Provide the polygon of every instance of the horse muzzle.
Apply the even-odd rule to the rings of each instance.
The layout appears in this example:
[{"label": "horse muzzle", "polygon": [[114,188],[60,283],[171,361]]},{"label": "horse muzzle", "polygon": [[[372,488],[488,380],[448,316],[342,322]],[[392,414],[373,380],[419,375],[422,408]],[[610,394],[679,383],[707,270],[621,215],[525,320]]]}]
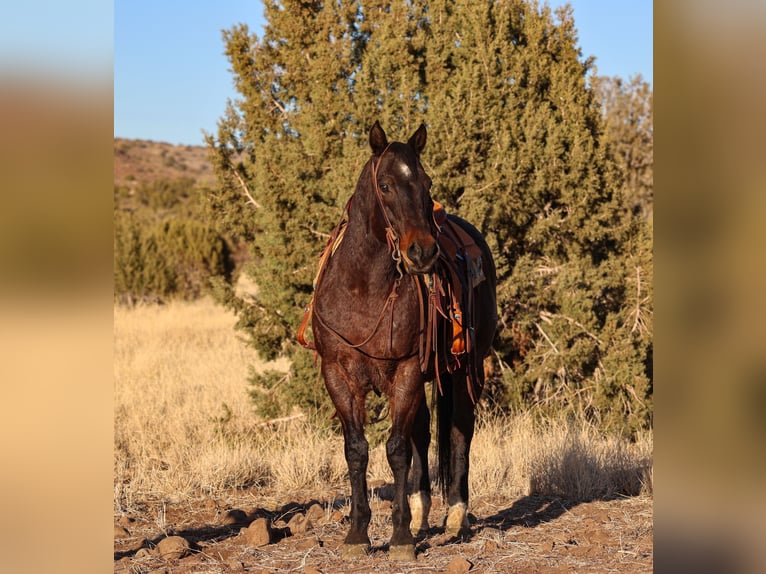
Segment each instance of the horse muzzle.
[{"label": "horse muzzle", "polygon": [[427,236],[428,240],[420,241],[415,240],[409,243],[403,251],[402,255],[407,272],[413,274],[424,274],[430,272],[439,257],[440,250],[437,242],[432,236]]}]

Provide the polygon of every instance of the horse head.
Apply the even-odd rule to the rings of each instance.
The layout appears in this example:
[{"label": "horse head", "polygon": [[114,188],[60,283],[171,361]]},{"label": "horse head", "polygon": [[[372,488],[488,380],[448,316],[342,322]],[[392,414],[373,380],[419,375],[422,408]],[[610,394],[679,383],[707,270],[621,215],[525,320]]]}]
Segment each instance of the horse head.
[{"label": "horse head", "polygon": [[420,163],[420,155],[425,146],[427,134],[425,125],[421,124],[406,143],[396,142],[389,143],[380,124],[377,120],[370,130],[369,141],[373,153],[371,174],[372,183],[384,223],[389,244],[396,260],[400,254],[405,270],[412,274],[428,273],[440,255],[436,236],[436,229],[433,217],[433,201],[430,194],[432,182]]}]

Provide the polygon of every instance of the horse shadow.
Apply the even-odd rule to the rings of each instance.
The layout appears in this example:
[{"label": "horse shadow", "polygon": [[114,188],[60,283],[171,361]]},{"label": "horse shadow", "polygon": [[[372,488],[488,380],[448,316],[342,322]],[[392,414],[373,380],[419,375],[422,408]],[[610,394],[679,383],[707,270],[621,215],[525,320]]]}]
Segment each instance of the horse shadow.
[{"label": "horse shadow", "polygon": [[474,519],[478,531],[488,528],[504,531],[517,527],[534,528],[542,524],[554,521],[586,500],[570,500],[557,497],[536,495],[526,495],[513,502],[511,506],[486,517]]},{"label": "horse shadow", "polygon": [[[535,495],[528,495],[515,500],[511,506],[486,517],[478,517],[473,514],[469,513],[469,522],[472,526],[471,532],[458,537],[464,539],[469,538],[487,528],[491,528],[504,531],[519,526],[527,528],[533,528],[545,523],[553,521],[580,504],[594,500],[595,499],[572,500],[557,496]],[[394,496],[394,483],[389,483],[370,489],[370,495],[383,500],[392,501]],[[428,536],[442,534],[445,530],[443,523],[441,526],[432,526],[427,532]],[[616,497],[597,497],[601,500],[611,499]]]}]

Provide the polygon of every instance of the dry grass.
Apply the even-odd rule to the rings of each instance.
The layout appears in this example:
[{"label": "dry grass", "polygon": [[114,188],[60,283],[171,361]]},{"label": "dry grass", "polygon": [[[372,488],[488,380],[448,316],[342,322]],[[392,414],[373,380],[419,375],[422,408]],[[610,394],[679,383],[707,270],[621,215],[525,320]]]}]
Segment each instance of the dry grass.
[{"label": "dry grass", "polygon": [[[273,426],[263,426],[253,413],[246,382],[249,366],[266,367],[233,330],[234,317],[209,301],[129,308],[114,308],[115,425],[114,501],[117,512],[152,499],[178,500],[203,494],[217,494],[232,488],[263,486],[278,492],[347,488],[342,438],[321,433],[304,417],[280,423],[278,433]],[[528,415],[501,420],[482,420],[478,426],[471,455],[471,496],[498,496],[510,498],[528,494],[553,494],[582,500],[624,494],[651,493],[652,437],[650,433],[631,443],[605,436],[584,422],[551,421],[541,424]],[[382,445],[370,453],[369,480],[390,482],[391,476]],[[287,363],[268,364],[268,368],[287,369]]]},{"label": "dry grass", "polygon": [[[248,435],[255,420],[247,393],[246,381],[249,365],[262,365],[256,353],[241,341],[233,329],[234,317],[209,301],[193,303],[175,303],[161,307],[149,306],[128,309],[116,307],[114,315],[115,440],[115,504],[119,507],[131,504],[136,497],[171,494],[183,496],[198,490],[214,491],[261,481],[265,472],[260,453]],[[285,363],[270,367],[286,369]]]},{"label": "dry grass", "polygon": [[576,500],[586,500],[624,495],[652,494],[651,476],[653,443],[651,433],[641,434],[634,443],[619,438],[605,435],[588,422],[561,419],[539,422],[530,413],[503,420],[481,421],[475,436],[471,453],[471,496],[481,496],[492,492],[509,497],[524,495],[554,495]]}]

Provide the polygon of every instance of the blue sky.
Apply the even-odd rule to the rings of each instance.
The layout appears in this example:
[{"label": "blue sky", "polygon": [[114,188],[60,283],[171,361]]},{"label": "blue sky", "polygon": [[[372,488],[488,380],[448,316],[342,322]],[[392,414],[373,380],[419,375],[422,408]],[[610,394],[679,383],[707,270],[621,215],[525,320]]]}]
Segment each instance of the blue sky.
[{"label": "blue sky", "polygon": [[[195,0],[114,0],[114,132],[116,137],[148,139],[178,144],[202,144],[204,131],[215,132],[217,120],[223,113],[227,99],[236,97],[227,60],[223,55],[221,31],[239,22],[245,23],[260,36],[264,24],[262,3],[258,0],[221,0],[214,2]],[[599,74],[629,77],[639,73],[649,82],[653,81],[652,52],[652,0],[571,0],[583,56],[595,55]],[[561,0],[549,0],[552,7],[566,3]]]}]

